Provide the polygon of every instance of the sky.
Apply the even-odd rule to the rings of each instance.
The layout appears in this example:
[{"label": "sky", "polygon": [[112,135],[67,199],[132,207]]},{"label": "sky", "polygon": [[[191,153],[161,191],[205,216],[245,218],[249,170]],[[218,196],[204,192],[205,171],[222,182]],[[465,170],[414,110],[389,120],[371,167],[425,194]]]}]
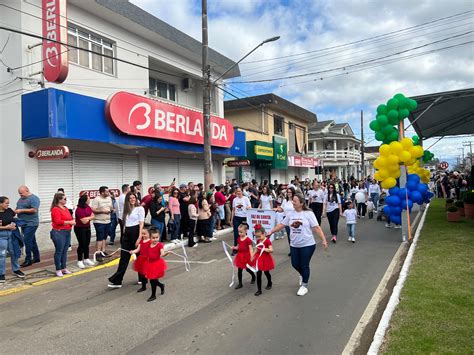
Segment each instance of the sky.
[{"label": "sky", "polygon": [[[281,37],[278,41],[264,44],[240,65],[241,77],[228,80],[225,87],[236,96],[243,97],[273,92],[317,114],[318,121],[334,120],[338,123],[349,122],[356,136],[360,137],[360,110],[364,111],[364,134],[367,145],[379,145],[368,125],[375,116],[375,108],[398,92],[412,96],[474,87],[474,43],[465,43],[474,41],[474,2],[467,0],[396,0],[374,1],[322,0],[314,1],[292,0],[208,0],[209,46],[236,61],[265,39],[275,36]],[[201,41],[201,0],[130,0],[135,4],[196,39]],[[440,160],[446,160],[452,165],[460,154],[463,141],[474,141],[473,136],[460,138],[444,138],[430,149]],[[437,140],[430,139],[423,143],[426,149]],[[408,130],[406,135],[411,136],[416,132]],[[227,94],[226,99],[234,99]],[[241,82],[260,81],[253,83]],[[260,82],[269,79],[273,81]]]}]

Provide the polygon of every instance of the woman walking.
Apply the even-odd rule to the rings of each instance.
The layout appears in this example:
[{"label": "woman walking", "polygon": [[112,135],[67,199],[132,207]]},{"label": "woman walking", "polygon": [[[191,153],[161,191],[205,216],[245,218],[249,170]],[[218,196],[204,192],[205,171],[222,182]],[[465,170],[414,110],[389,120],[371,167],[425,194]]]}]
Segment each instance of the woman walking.
[{"label": "woman walking", "polygon": [[[293,199],[296,193],[295,188],[291,187],[290,186],[287,190],[286,195],[281,204],[277,209],[277,211],[283,214],[281,217],[283,222],[285,217],[291,214],[294,210]],[[289,226],[285,226],[285,230],[287,234],[288,242],[290,245],[290,228]],[[290,253],[288,253],[288,256],[291,256],[291,247],[290,249]]]},{"label": "woman walking", "polygon": [[180,236],[180,231],[181,217],[179,197],[179,189],[174,188],[171,193],[169,199],[169,209],[171,217],[170,223],[174,223],[174,228],[173,232],[171,236],[171,241],[175,243],[179,242]]},{"label": "woman walking", "polygon": [[[243,190],[238,186],[235,191],[236,195],[232,202],[232,219],[234,242],[234,246],[238,246],[238,236],[239,238],[238,228],[242,223],[246,221],[246,214],[247,209],[251,208],[251,204],[249,198],[243,195]],[[232,253],[233,257],[238,253],[235,249]]]},{"label": "woman walking", "polygon": [[365,218],[367,207],[366,202],[367,204],[367,199],[368,195],[367,190],[364,186],[363,182],[359,182],[358,188],[355,197],[357,204],[358,219],[359,218]]},{"label": "woman walking", "polygon": [[75,213],[76,224],[74,227],[74,232],[78,241],[77,254],[78,261],[77,265],[80,269],[84,269],[87,266],[93,266],[94,262],[89,259],[89,248],[91,236],[91,228],[90,223],[93,219],[94,215],[91,208],[89,207],[90,199],[87,194],[83,194],[79,199]]},{"label": "woman walking", "polygon": [[268,186],[263,186],[262,189],[262,193],[260,197],[260,203],[258,208],[261,209],[273,209],[273,199],[272,195]]},{"label": "woman walking", "polygon": [[188,217],[189,215],[188,226],[187,234],[188,242],[188,247],[197,247],[198,245],[194,240],[194,236],[196,232],[196,228],[198,216],[198,211],[196,207],[196,199],[194,195],[190,198],[188,206]]},{"label": "woman walking", "polygon": [[66,274],[72,274],[67,268],[67,253],[71,240],[71,229],[76,223],[73,219],[70,212],[66,206],[67,199],[63,193],[55,193],[51,207],[51,212],[52,228],[50,235],[55,247],[54,260],[56,271],[56,276],[62,277]]},{"label": "woman walking", "polygon": [[151,223],[154,227],[158,229],[160,234],[161,242],[165,241],[165,237],[163,232],[165,227],[166,208],[163,203],[163,197],[159,192],[155,192],[153,200],[150,204]]},{"label": "woman walking", "polygon": [[141,233],[144,226],[145,213],[144,209],[140,204],[135,193],[128,192],[124,202],[124,210],[122,219],[124,223],[125,227],[124,235],[121,241],[121,252],[119,264],[116,273],[109,278],[110,283],[107,287],[114,288],[118,288],[122,287],[122,282],[130,260],[130,253],[129,251],[134,249],[139,245]]},{"label": "woman walking", "polygon": [[310,262],[316,247],[316,243],[313,234],[314,231],[320,238],[325,249],[327,248],[327,241],[322,230],[318,224],[317,220],[313,212],[305,206],[305,199],[303,195],[297,193],[293,198],[294,211],[288,214],[285,219],[269,232],[269,236],[274,233],[286,227],[290,227],[290,238],[291,262],[294,269],[298,271],[299,275],[299,288],[296,295],[303,296],[308,293],[308,286],[310,274]]},{"label": "woman walking", "polygon": [[325,195],[324,190],[320,189],[320,185],[317,181],[313,181],[313,188],[307,192],[307,194],[309,198],[309,206],[315,215],[319,225],[321,225],[321,220]]},{"label": "woman walking", "polygon": [[331,242],[335,243],[337,242],[338,226],[339,218],[342,213],[342,209],[341,200],[339,194],[335,190],[335,186],[332,182],[329,186],[327,195],[325,201],[323,214],[326,214],[330,227],[330,229],[332,236]]}]

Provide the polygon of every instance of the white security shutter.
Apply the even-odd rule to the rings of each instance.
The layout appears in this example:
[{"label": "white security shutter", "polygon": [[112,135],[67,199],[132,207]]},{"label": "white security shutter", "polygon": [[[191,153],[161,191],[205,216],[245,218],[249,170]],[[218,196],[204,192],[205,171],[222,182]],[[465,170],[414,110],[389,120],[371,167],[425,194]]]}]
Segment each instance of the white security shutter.
[{"label": "white security shutter", "polygon": [[184,183],[186,184],[189,182],[194,182],[195,184],[200,183],[204,183],[204,161],[195,159],[179,159],[179,179],[180,183]]},{"label": "white security shutter", "polygon": [[139,177],[139,170],[138,157],[133,155],[125,155],[121,158],[123,158],[122,163],[122,184],[130,184],[130,185],[136,180],[140,180]]},{"label": "white security shutter", "polygon": [[39,160],[38,163],[39,187],[38,196],[40,199],[40,207],[39,211],[40,215],[40,222],[51,221],[50,212],[50,208],[54,195],[57,191],[58,188],[63,188],[68,199],[72,200],[74,206],[75,204],[76,206],[77,200],[73,187],[72,169],[73,165],[72,157],[67,159],[57,160]]},{"label": "white security shutter", "polygon": [[173,178],[176,178],[176,184],[180,183],[179,177],[178,160],[172,158],[150,157],[147,158],[148,162],[148,181],[147,188],[154,185],[156,182],[163,186],[167,186],[171,184]]},{"label": "white security shutter", "polygon": [[74,189],[77,195],[81,190],[98,190],[100,186],[105,186],[112,188],[120,189],[122,184],[122,173],[123,165],[121,155],[115,154],[75,152],[73,162],[73,175]]}]

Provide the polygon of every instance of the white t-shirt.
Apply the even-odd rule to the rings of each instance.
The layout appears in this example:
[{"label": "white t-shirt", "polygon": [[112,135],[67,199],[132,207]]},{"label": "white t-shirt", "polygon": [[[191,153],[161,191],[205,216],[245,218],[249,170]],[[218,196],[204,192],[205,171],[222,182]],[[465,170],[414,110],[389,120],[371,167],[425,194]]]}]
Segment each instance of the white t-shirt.
[{"label": "white t-shirt", "polygon": [[357,213],[356,209],[352,208],[354,209],[347,209],[343,212],[343,216],[346,218],[346,224],[356,224],[357,217]]},{"label": "white t-shirt", "polygon": [[309,246],[315,245],[316,243],[313,234],[312,228],[318,225],[317,219],[312,211],[304,211],[298,212],[293,210],[290,214],[289,212],[281,224],[283,224],[290,227],[290,246],[299,248]]},{"label": "white t-shirt", "polygon": [[294,211],[294,207],[292,201],[288,201],[285,199],[284,199],[280,206],[283,210],[285,215],[289,215],[288,214]]},{"label": "white t-shirt", "polygon": [[326,209],[326,213],[330,213],[339,208],[339,204],[341,204],[341,199],[339,194],[336,194],[337,198],[337,201],[331,202],[329,200],[329,194],[325,196]]},{"label": "white t-shirt", "polygon": [[[113,205],[112,200],[110,196],[108,196],[104,198],[100,196],[96,196],[92,201],[90,205],[91,209],[94,210],[101,210],[112,211],[113,207]],[[109,213],[95,213],[94,216],[94,223],[105,224],[107,224],[111,222],[111,214]]]},{"label": "white t-shirt", "polygon": [[273,199],[271,195],[261,195],[260,198],[261,203],[262,207],[262,209],[271,209],[270,201],[274,200]]},{"label": "white t-shirt", "polygon": [[247,209],[251,207],[251,204],[249,198],[245,196],[241,198],[238,197],[234,198],[233,203],[234,215],[238,217],[246,217],[246,213]]},{"label": "white t-shirt", "polygon": [[121,219],[122,219],[123,215],[123,212],[125,200],[126,194],[123,194],[123,193],[118,197],[117,204],[117,210],[118,218]]},{"label": "white t-shirt", "polygon": [[379,193],[381,193],[380,188],[381,187],[377,184],[370,184],[369,187],[369,192],[370,194],[375,193],[381,194]]},{"label": "white t-shirt", "polygon": [[125,226],[128,227],[139,225],[140,222],[144,222],[145,216],[145,211],[143,207],[141,206],[137,206],[131,211],[130,215],[126,217]]},{"label": "white t-shirt", "polygon": [[317,189],[319,190],[309,190],[307,193],[307,194],[309,198],[309,203],[322,203],[324,202],[325,192],[321,189]]}]

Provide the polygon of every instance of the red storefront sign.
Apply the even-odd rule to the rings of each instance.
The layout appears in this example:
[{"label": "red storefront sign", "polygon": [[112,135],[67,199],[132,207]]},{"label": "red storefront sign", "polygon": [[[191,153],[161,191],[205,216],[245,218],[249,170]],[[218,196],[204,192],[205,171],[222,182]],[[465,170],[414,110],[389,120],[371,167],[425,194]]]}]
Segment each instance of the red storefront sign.
[{"label": "red storefront sign", "polygon": [[235,160],[233,161],[229,161],[225,164],[229,167],[237,167],[246,166],[250,166],[251,164],[250,160]]},{"label": "red storefront sign", "polygon": [[42,48],[43,70],[44,76],[47,81],[61,83],[65,80],[68,74],[68,55],[66,46],[57,42],[67,43],[67,27],[66,4],[66,0],[42,0],[42,34],[44,38]]},{"label": "red storefront sign", "polygon": [[297,156],[295,156],[294,159],[294,166],[299,167],[303,166],[302,165],[302,161],[301,157]]},{"label": "red storefront sign", "polygon": [[303,157],[301,159],[301,163],[302,167],[314,167],[314,160],[313,158]]},{"label": "red storefront sign", "polygon": [[66,146],[51,146],[53,147],[48,147],[38,148],[35,153],[36,158],[39,160],[59,160],[64,159],[69,157],[69,148]]},{"label": "red storefront sign", "polygon": [[[100,194],[99,190],[82,190],[84,191],[80,191],[79,196],[86,194],[88,195],[90,199],[94,199],[96,197],[100,195]],[[120,190],[118,189],[109,189],[109,193],[114,195],[116,198],[120,196]]]},{"label": "red storefront sign", "polygon": [[[106,115],[112,125],[121,132],[129,135],[163,139],[198,144],[204,144],[203,131],[204,130],[203,123],[202,112],[196,111],[176,105],[126,92],[117,92],[108,99],[106,107]],[[234,142],[234,130],[232,124],[227,120],[213,116],[211,116],[211,145],[215,146],[228,148],[232,146]]]},{"label": "red storefront sign", "polygon": [[320,160],[315,158],[309,157],[293,156],[289,156],[288,159],[288,165],[292,167],[305,167],[312,168],[320,165]]}]

